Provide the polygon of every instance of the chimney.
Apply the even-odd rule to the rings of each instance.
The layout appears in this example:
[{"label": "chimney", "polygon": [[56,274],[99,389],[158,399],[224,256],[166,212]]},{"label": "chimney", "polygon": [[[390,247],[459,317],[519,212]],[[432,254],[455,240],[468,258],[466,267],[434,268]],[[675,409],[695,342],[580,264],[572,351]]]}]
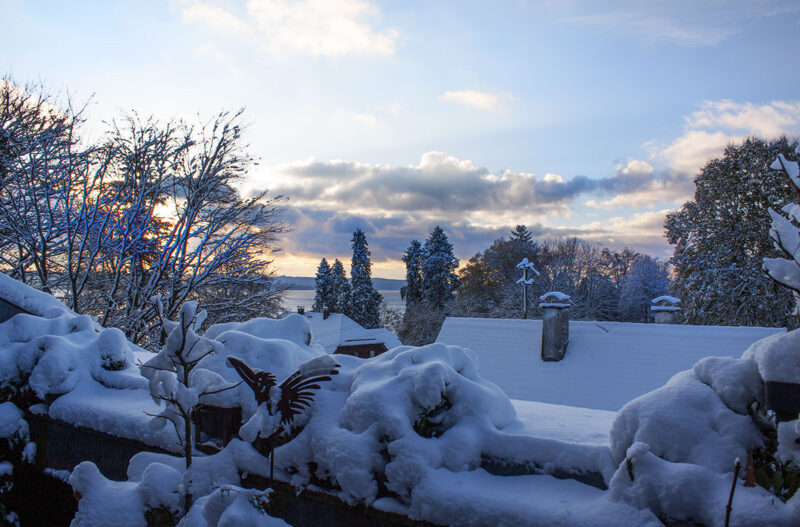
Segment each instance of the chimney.
[{"label": "chimney", "polygon": [[651,312],[656,324],[678,324],[680,320],[680,308],[677,304],[681,303],[679,299],[671,296],[660,296],[651,300]]},{"label": "chimney", "polygon": [[570,296],[559,292],[550,292],[541,296],[539,307],[543,310],[542,323],[541,359],[545,361],[560,361],[565,354],[569,339],[569,318]]},{"label": "chimney", "polygon": [[330,311],[328,306],[324,304],[323,309],[323,319],[326,320],[330,315]]},{"label": "chimney", "polygon": [[304,315],[305,313],[305,306],[297,306],[297,313],[301,315]]}]

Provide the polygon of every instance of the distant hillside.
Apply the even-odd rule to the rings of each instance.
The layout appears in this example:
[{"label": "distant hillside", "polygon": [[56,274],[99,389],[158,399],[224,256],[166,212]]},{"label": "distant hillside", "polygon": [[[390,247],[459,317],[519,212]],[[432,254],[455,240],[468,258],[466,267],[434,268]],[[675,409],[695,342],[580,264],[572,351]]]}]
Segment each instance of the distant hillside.
[{"label": "distant hillside", "polygon": [[[278,276],[277,280],[279,283],[287,285],[289,289],[302,290],[314,290],[314,277],[308,277]],[[375,288],[379,290],[399,290],[405,282],[404,280],[389,279],[381,278],[373,278],[372,280]]]}]

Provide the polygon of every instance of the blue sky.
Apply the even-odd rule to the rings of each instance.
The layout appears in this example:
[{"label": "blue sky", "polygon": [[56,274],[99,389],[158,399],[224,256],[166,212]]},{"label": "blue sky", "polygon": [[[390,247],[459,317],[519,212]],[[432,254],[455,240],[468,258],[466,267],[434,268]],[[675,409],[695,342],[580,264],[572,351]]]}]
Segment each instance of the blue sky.
[{"label": "blue sky", "polygon": [[466,259],[518,223],[526,223],[541,239],[572,234],[615,248],[627,245],[663,258],[671,254],[662,232],[663,216],[693,195],[692,175],[729,142],[751,135],[800,134],[800,3],[793,1],[547,2],[372,2],[364,0],[267,0],[83,1],[79,2],[0,0],[0,10],[11,23],[0,35],[0,68],[19,82],[38,80],[83,100],[93,97],[89,112],[92,129],[100,133],[104,122],[130,109],[160,117],[209,118],[222,109],[247,108],[249,151],[259,159],[248,185],[288,195],[286,218],[296,227],[280,244],[283,249],[276,261],[282,274],[311,275],[321,256],[348,258],[350,231],[359,226],[368,234],[377,276],[402,277],[400,255],[411,238],[423,239],[437,223],[449,233],[458,257]]}]

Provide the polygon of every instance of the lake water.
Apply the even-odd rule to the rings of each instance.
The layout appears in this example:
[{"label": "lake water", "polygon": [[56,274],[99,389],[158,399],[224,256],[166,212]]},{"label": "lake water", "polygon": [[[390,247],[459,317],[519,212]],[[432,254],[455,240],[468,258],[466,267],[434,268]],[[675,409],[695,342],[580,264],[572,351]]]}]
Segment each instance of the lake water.
[{"label": "lake water", "polygon": [[[284,308],[289,311],[296,311],[298,306],[304,306],[306,311],[310,311],[314,301],[315,292],[312,290],[301,290],[291,289],[286,291],[283,302]],[[401,299],[399,290],[378,290],[383,297],[388,307],[405,309],[405,302]]]}]

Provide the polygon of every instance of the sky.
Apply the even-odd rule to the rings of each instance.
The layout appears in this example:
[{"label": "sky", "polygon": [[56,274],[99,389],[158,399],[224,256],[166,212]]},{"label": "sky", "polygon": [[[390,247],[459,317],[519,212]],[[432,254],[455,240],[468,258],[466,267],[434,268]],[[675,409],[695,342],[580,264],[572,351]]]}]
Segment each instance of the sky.
[{"label": "sky", "polygon": [[721,155],[726,145],[753,134],[767,138],[800,133],[800,1],[537,1],[205,0],[74,1],[0,0],[0,12],[10,22],[0,34],[0,74],[12,76],[15,82],[43,82],[51,91],[89,102],[89,129],[99,136],[110,120],[130,111],[163,119],[209,120],[222,110],[246,109],[248,152],[258,159],[242,192],[264,189],[285,197],[283,218],[293,227],[280,242],[274,261],[280,275],[312,276],[321,257],[350,259],[350,239],[355,228],[365,230],[372,254],[374,277],[403,278],[401,255],[413,238],[423,241],[437,224],[445,230],[462,262],[520,223],[527,225],[539,241],[571,235],[614,248],[630,247],[665,260],[672,254],[662,230],[665,215],[693,197],[693,177],[709,159]]}]

